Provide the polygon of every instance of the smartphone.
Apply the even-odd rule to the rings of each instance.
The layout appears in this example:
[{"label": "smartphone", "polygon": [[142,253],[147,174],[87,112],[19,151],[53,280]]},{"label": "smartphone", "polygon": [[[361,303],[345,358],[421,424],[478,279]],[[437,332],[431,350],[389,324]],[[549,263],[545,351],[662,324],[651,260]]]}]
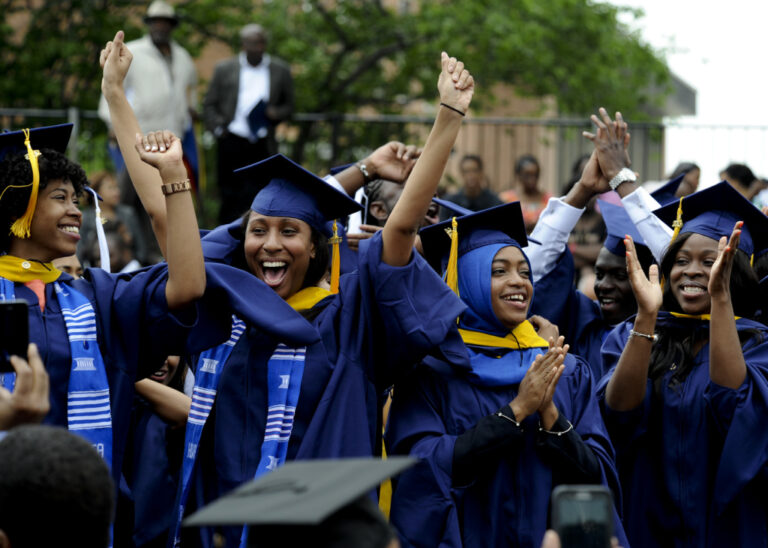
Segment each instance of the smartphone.
[{"label": "smartphone", "polygon": [[0,301],[0,373],[15,372],[9,360],[11,355],[16,355],[26,359],[29,339],[29,307],[28,302],[22,299]]},{"label": "smartphone", "polygon": [[562,548],[610,548],[613,534],[613,502],[611,493],[606,487],[598,485],[561,485],[554,489],[552,495],[552,526],[559,535]]}]

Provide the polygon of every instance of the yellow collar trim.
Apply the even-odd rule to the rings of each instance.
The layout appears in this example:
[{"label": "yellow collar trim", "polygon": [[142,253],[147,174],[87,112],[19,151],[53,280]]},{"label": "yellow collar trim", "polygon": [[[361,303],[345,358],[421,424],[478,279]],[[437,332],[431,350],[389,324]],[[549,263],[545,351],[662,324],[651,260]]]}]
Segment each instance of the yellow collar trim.
[{"label": "yellow collar trim", "polygon": [[309,287],[299,291],[287,299],[286,301],[294,310],[299,311],[310,309],[323,299],[333,294],[331,291],[318,287]]},{"label": "yellow collar trim", "polygon": [[[671,312],[669,313],[676,318],[693,319],[709,321],[711,320],[711,314],[693,315],[683,313]],[[742,318],[734,315],[734,321]]]},{"label": "yellow collar trim", "polygon": [[500,337],[476,331],[462,329],[458,330],[464,342],[468,345],[498,348],[520,349],[548,347],[549,343],[537,334],[532,324],[526,320],[520,324],[509,334],[504,337]]},{"label": "yellow collar trim", "polygon": [[38,279],[47,284],[58,279],[61,273],[52,263],[42,263],[19,258],[14,256],[4,255],[0,257],[0,276],[12,282],[25,283]]}]

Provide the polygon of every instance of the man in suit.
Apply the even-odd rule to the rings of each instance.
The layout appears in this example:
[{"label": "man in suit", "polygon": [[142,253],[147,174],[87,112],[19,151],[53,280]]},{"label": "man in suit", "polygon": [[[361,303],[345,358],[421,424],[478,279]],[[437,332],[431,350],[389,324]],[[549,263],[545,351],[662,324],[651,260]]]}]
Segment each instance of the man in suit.
[{"label": "man in suit", "polygon": [[240,31],[241,51],[239,55],[221,62],[216,67],[204,103],[204,117],[206,128],[216,136],[218,145],[218,183],[220,191],[221,205],[219,219],[221,223],[231,222],[249,206],[255,193],[254,181],[232,175],[233,170],[261,160],[278,152],[275,134],[275,126],[290,116],[293,109],[293,82],[288,65],[283,61],[266,53],[267,37],[265,30],[258,24],[248,24]]}]

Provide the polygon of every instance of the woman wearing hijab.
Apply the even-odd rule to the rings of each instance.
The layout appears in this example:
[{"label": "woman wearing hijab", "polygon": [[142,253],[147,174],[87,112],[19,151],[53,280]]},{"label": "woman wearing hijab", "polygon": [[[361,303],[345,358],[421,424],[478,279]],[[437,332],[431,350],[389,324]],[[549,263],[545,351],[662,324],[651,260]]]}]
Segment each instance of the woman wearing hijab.
[{"label": "woman wearing hijab", "polygon": [[763,215],[726,183],[721,183],[655,211],[658,217],[675,228],[672,241],[659,267],[653,266],[647,278],[640,268],[631,238],[626,239],[629,276],[638,302],[638,316],[616,327],[604,343],[603,356],[608,372],[598,385],[598,397],[603,400],[604,416],[616,450],[623,491],[625,523],[632,546],[768,546],[765,466],[768,450],[765,420],[768,412],[768,327],[750,319],[759,307],[757,279],[750,265],[750,255],[767,246],[768,223]]},{"label": "woman wearing hijab", "polygon": [[593,394],[590,366],[580,358],[568,354],[562,340],[544,340],[526,318],[533,295],[530,264],[522,249],[528,243],[519,202],[456,218],[420,231],[426,256],[434,266],[443,265],[448,285],[454,287],[468,308],[459,320],[459,328],[441,347],[395,388],[386,443],[389,454],[410,454],[423,460],[399,478],[394,489],[391,518],[405,546],[517,546],[538,547],[547,527],[551,488],[563,483],[605,483],[618,492],[612,449]]}]

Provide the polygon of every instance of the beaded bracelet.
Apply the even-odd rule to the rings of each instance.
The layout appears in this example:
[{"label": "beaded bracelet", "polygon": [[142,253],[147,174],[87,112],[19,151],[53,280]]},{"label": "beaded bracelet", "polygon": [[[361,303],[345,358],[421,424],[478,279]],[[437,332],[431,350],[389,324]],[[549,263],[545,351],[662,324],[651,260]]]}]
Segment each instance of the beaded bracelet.
[{"label": "beaded bracelet", "polygon": [[521,423],[504,414],[502,411],[499,411],[495,413],[495,415],[515,424],[518,428],[522,429]]},{"label": "beaded bracelet", "polygon": [[543,432],[549,434],[555,435],[559,437],[565,434],[573,429],[573,425],[569,422],[571,421],[566,420],[569,426],[566,430],[559,432],[550,431],[543,428],[540,423],[539,430],[541,432]]}]

